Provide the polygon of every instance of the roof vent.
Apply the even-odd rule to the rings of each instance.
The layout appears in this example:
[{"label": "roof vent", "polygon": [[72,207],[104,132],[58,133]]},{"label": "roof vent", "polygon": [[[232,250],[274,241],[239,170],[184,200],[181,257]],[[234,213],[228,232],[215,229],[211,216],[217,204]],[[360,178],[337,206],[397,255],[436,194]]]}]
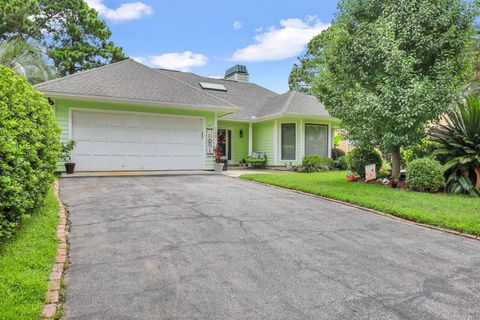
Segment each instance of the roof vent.
[{"label": "roof vent", "polygon": [[227,70],[225,74],[225,80],[233,80],[241,82],[249,82],[249,75],[246,66],[242,65],[235,65]]},{"label": "roof vent", "polygon": [[226,92],[227,90],[225,86],[224,85],[215,83],[199,82],[199,83],[202,88],[202,89],[209,90],[224,91]]}]

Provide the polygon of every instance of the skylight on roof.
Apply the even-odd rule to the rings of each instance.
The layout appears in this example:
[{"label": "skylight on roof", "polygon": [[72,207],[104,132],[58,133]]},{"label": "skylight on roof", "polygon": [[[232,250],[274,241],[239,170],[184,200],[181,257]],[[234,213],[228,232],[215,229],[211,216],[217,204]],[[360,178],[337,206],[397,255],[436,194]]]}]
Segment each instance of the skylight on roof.
[{"label": "skylight on roof", "polygon": [[204,82],[199,82],[199,83],[202,88],[202,89],[209,90],[224,91],[226,92],[227,90],[225,86],[221,84]]}]

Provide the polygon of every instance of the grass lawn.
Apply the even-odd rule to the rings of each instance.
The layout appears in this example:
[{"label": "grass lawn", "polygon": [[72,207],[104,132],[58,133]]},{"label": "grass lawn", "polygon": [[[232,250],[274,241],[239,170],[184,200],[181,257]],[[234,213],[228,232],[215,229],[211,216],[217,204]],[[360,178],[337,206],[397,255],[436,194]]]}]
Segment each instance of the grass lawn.
[{"label": "grass lawn", "polygon": [[346,171],[330,171],[332,172],[301,174],[254,174],[242,175],[241,178],[270,184],[291,189],[298,190],[322,196],[347,202],[387,213],[414,221],[472,234],[480,235],[480,199],[457,196],[414,192],[390,188],[379,185],[345,181]]},{"label": "grass lawn", "polygon": [[55,260],[57,245],[56,226],[59,221],[58,204],[51,189],[44,205],[31,215],[30,219],[26,221],[14,238],[0,246],[0,319],[40,319],[48,285],[48,278]]}]

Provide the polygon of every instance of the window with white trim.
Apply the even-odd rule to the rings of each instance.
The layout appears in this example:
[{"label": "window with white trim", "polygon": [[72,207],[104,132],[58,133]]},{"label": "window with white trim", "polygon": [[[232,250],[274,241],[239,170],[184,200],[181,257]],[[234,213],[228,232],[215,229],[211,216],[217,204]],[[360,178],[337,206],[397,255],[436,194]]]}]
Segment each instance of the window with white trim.
[{"label": "window with white trim", "polygon": [[296,123],[281,123],[281,160],[296,160]]}]

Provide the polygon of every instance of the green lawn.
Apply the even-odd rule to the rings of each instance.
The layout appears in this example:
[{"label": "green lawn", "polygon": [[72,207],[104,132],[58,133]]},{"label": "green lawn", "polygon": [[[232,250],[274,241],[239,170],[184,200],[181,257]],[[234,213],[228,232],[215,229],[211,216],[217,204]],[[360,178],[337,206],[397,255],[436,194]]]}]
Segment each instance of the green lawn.
[{"label": "green lawn", "polygon": [[333,171],[329,172],[305,174],[250,174],[241,176],[241,178],[270,184],[291,189],[298,190],[347,202],[387,213],[414,221],[472,234],[480,235],[480,199],[468,198],[469,197],[421,193],[395,189],[379,185],[375,185],[356,182],[347,182],[345,177],[346,171]]},{"label": "green lawn", "polygon": [[31,215],[30,219],[25,222],[21,229],[13,239],[3,244],[0,248],[0,319],[40,319],[48,284],[48,278],[55,259],[57,246],[56,227],[59,220],[58,205],[51,189],[44,205]]}]

